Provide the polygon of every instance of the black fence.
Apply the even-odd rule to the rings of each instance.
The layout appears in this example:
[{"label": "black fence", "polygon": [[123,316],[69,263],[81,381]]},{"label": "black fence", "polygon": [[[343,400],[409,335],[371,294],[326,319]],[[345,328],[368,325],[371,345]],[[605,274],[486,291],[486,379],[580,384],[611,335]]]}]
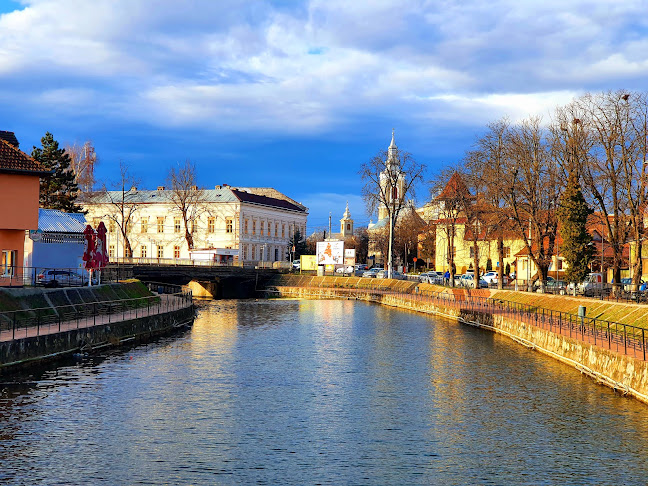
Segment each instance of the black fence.
[{"label": "black fence", "polygon": [[[469,295],[454,295],[443,292],[421,290],[416,287],[412,293],[388,289],[378,281],[363,278],[354,288],[343,288],[322,280],[310,283],[309,287],[333,289],[342,296],[349,295],[362,296],[368,300],[380,301],[387,295],[405,302],[424,302],[458,309],[461,311],[473,313],[477,319],[480,314],[489,315],[503,315],[584,342],[589,343],[643,360],[647,359],[646,344],[646,329],[641,327],[577,315],[505,300]],[[265,290],[270,294],[277,293],[276,287]],[[316,282],[320,285],[312,285]]]},{"label": "black fence", "polygon": [[87,327],[168,312],[192,306],[192,291],[179,289],[179,287],[166,284],[148,283],[149,287],[156,289],[157,295],[119,300],[90,302],[60,306],[4,312],[0,314],[0,340],[16,339]]},{"label": "black fence", "polygon": [[[41,286],[47,288],[70,287],[77,287],[88,286],[90,279],[90,275],[88,271],[82,268],[76,267],[44,267],[15,266],[2,269],[0,276],[0,286],[9,287]],[[94,271],[92,278],[92,285],[110,282],[115,280],[111,275],[106,272],[101,272]]]}]

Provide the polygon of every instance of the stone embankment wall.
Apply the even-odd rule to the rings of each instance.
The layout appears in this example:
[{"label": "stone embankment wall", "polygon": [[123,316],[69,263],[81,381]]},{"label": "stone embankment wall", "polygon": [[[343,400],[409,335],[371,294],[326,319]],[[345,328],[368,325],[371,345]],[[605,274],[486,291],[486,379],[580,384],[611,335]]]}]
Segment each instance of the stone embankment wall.
[{"label": "stone embankment wall", "polygon": [[126,343],[144,341],[154,337],[172,332],[184,326],[191,324],[194,318],[194,308],[190,306],[185,308],[154,315],[85,328],[0,342],[0,372],[6,371],[37,362],[41,362],[77,352],[87,352],[112,346],[116,346]]},{"label": "stone embankment wall", "polygon": [[463,309],[429,301],[412,299],[403,294],[386,293],[382,295],[378,295],[366,289],[361,289],[283,286],[276,286],[276,295],[284,297],[313,298],[338,298],[377,301],[382,304],[451,318],[467,324],[484,328],[504,335],[525,346],[536,350],[570,365],[601,383],[629,396],[633,396],[643,402],[648,404],[648,362],[637,359],[592,345],[521,322],[504,315]]}]

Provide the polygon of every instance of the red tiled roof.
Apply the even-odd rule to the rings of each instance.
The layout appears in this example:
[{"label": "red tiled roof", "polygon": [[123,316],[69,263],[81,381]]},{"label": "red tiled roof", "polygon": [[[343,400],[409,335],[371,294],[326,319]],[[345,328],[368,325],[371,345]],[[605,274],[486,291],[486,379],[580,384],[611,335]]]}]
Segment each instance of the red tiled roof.
[{"label": "red tiled roof", "polygon": [[467,187],[458,172],[454,172],[446,185],[441,193],[437,196],[436,200],[447,200],[456,198],[458,195],[471,197]]},{"label": "red tiled roof", "polygon": [[0,139],[0,171],[3,172],[30,173],[37,175],[43,175],[51,173],[38,162],[20,150],[4,140]]}]

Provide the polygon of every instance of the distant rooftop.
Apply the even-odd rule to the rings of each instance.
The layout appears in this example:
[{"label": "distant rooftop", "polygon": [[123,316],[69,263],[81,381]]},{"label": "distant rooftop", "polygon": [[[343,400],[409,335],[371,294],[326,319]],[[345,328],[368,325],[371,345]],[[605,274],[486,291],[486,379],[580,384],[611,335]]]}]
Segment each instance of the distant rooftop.
[{"label": "distant rooftop", "polygon": [[52,173],[38,162],[4,139],[0,138],[0,172],[23,173],[30,173],[34,175],[44,175]]},{"label": "distant rooftop", "polygon": [[4,140],[11,144],[12,145],[17,148],[19,147],[19,143],[14,133],[14,132],[0,130],[0,140]]}]

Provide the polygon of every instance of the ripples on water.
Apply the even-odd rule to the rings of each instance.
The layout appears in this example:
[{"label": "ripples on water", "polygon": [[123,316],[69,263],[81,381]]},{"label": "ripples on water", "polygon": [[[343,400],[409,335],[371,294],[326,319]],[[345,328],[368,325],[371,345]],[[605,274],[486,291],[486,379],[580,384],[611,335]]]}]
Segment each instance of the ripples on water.
[{"label": "ripples on water", "polygon": [[620,397],[569,368],[493,334],[435,318],[352,301],[285,301],[215,301],[203,304],[193,329],[186,334],[20,379],[25,383],[0,386],[0,484],[277,484],[647,484],[648,428],[645,405]]}]

